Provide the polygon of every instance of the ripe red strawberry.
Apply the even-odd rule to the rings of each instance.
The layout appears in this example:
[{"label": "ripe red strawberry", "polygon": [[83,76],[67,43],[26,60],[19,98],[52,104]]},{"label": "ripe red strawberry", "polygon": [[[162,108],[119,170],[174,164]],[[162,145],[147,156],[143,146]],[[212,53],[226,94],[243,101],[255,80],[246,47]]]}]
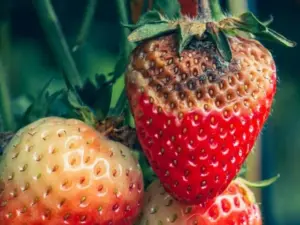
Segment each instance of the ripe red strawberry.
[{"label": "ripe red strawberry", "polygon": [[[136,41],[140,43],[132,53],[126,76],[126,83],[127,93],[134,118],[139,141],[155,172],[168,192],[177,199],[191,204],[203,203],[223,192],[228,185],[237,174],[253,146],[270,112],[276,88],[276,70],[274,61],[269,51],[259,42],[253,39],[243,38],[237,35],[227,35],[239,29],[250,33],[254,30],[256,35],[269,36],[289,46],[295,45],[282,37],[274,37],[275,33],[260,22],[251,13],[247,13],[237,18],[226,18],[218,22],[213,21],[204,23],[187,19],[180,19],[176,21],[170,21],[155,12],[151,12],[143,17],[136,30],[129,36],[129,40]],[[263,27],[261,33],[250,26],[255,24]],[[144,24],[146,19],[150,20],[149,24]]]},{"label": "ripe red strawberry", "polygon": [[230,41],[234,60],[225,68],[219,65],[218,55],[215,50],[202,47],[184,50],[179,58],[176,54],[175,37],[169,35],[143,43],[133,51],[131,63],[128,68],[127,79],[127,90],[133,113],[140,142],[149,159],[152,166],[165,187],[177,198],[192,203],[201,202],[208,197],[213,197],[222,192],[236,175],[253,146],[257,137],[269,114],[276,88],[276,76],[275,65],[270,53],[257,41],[240,38],[231,38]]},{"label": "ripe red strawberry", "polygon": [[15,136],[5,150],[0,166],[0,224],[23,225],[60,225],[64,224],[75,225],[79,224],[94,225],[128,225],[132,224],[140,211],[140,206],[143,196],[143,185],[142,174],[138,164],[131,154],[130,150],[119,143],[109,140],[92,128],[80,121],[72,119],[54,118],[45,118],[35,122],[20,130]]},{"label": "ripe red strawberry", "polygon": [[217,196],[209,206],[205,207],[198,205],[187,205],[179,202],[174,199],[165,191],[160,183],[156,181],[150,185],[145,195],[145,202],[139,224],[144,225],[148,224],[175,225],[234,225],[262,225],[262,220],[260,210],[258,206],[255,202],[254,196],[250,189],[239,181],[235,179],[221,195]]},{"label": "ripe red strawberry", "polygon": [[178,0],[179,4],[180,2],[181,8],[181,13],[188,16],[192,17],[196,17],[198,12],[198,0]]}]

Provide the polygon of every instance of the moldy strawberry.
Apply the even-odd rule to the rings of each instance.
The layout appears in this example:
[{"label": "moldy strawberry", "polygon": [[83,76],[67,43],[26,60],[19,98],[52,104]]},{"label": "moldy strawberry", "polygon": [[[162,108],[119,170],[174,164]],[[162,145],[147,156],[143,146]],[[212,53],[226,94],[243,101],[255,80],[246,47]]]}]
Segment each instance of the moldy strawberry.
[{"label": "moldy strawberry", "polygon": [[191,19],[186,17],[168,18],[156,11],[150,11],[143,15],[137,24],[129,26],[133,30],[128,39],[139,44],[131,55],[126,75],[126,88],[140,143],[150,163],[165,189],[179,201],[191,204],[206,203],[224,191],[237,174],[252,148],[270,113],[276,89],[277,76],[275,63],[272,54],[255,38],[260,38],[278,42],[292,48],[296,44],[288,40],[268,27],[270,21],[261,23],[250,11],[238,17],[225,17],[222,13],[217,1],[212,0],[210,4],[213,18],[197,18]]}]

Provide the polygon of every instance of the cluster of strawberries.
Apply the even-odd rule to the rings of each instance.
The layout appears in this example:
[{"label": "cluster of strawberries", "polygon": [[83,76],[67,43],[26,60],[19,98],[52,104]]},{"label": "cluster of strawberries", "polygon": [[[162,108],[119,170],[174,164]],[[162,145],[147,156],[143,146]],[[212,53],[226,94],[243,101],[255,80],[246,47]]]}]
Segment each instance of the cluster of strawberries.
[{"label": "cluster of strawberries", "polygon": [[[176,21],[169,21],[157,12],[151,11],[140,20],[145,23],[139,23],[128,39],[139,43],[131,55],[126,74],[126,90],[132,113],[134,117],[138,139],[151,166],[158,178],[144,192],[143,173],[137,160],[130,149],[122,144],[112,140],[92,127],[79,120],[54,117],[47,117],[34,122],[18,131],[5,149],[0,164],[0,225],[77,225],[81,224],[92,225],[211,225],[262,225],[260,210],[251,191],[237,175],[250,152],[269,114],[276,89],[276,68],[271,54],[261,43],[251,38],[241,37],[238,30],[259,35],[269,36],[288,46],[295,45],[262,24],[251,14],[245,14],[237,18],[225,18],[220,21],[206,22],[181,18]],[[256,31],[251,27],[256,24]]]}]

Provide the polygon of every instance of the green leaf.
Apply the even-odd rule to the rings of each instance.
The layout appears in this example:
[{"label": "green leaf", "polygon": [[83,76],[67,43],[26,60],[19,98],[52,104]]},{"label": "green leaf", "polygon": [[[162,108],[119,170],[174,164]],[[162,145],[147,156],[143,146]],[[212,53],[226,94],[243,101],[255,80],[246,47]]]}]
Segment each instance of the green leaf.
[{"label": "green leaf", "polygon": [[132,42],[136,42],[143,41],[143,40],[159,36],[172,31],[176,30],[177,27],[176,26],[172,26],[172,24],[164,23],[161,23],[157,24],[147,24],[140,27],[135,30],[128,36],[128,40]]},{"label": "green leaf", "polygon": [[109,110],[108,115],[110,117],[120,116],[124,111],[126,107],[127,104],[128,106],[128,102],[125,89],[123,89],[119,98],[115,106]]},{"label": "green leaf", "polygon": [[[100,74],[96,75],[96,82],[91,82],[88,78],[87,80],[82,88],[76,90],[79,96],[82,100],[82,102],[94,110],[95,115],[99,121],[105,118],[110,106],[111,101],[112,97],[112,91],[113,85],[115,81],[114,78],[109,81],[107,81],[106,76],[103,74]],[[91,96],[95,96],[92,99]]]},{"label": "green leaf", "polygon": [[168,22],[168,20],[161,15],[158,11],[154,10],[150,11],[149,11],[142,15],[139,20],[136,24],[121,24],[125,27],[135,29],[142,26],[146,24],[153,24],[165,22]]},{"label": "green leaf", "polygon": [[81,117],[80,119],[84,121],[86,123],[91,126],[95,126],[96,124],[97,119],[95,118],[94,114],[88,106],[82,104],[79,99],[77,94],[70,90],[69,90],[67,95],[68,101],[73,108],[75,109],[77,114]]},{"label": "green leaf", "polygon": [[186,47],[190,42],[192,40],[193,36],[191,35],[187,32],[186,32],[184,27],[180,24],[179,27],[180,25],[179,40],[179,53],[181,53]]},{"label": "green leaf", "polygon": [[99,92],[99,95],[98,95],[94,98],[97,99],[93,105],[92,106],[95,112],[95,116],[96,116],[98,120],[102,120],[106,117],[110,107],[112,96],[113,87],[113,83],[106,83],[106,84],[102,86]]},{"label": "green leaf", "polygon": [[181,8],[179,3],[178,0],[154,0],[153,4],[153,8],[159,11],[162,11],[165,16],[171,19],[175,19],[180,17],[181,12]]},{"label": "green leaf", "polygon": [[267,31],[255,34],[255,36],[262,39],[271,41],[276,42],[280,44],[282,44],[288,47],[294,47],[298,44],[297,43],[286,38],[282,35],[275,31],[269,28],[268,27]]},{"label": "green leaf", "polygon": [[68,96],[68,100],[71,105],[75,108],[78,109],[82,107],[82,106],[79,100],[78,99],[77,95],[75,95],[73,91],[68,91],[68,95],[66,96]]},{"label": "green leaf", "polygon": [[246,12],[239,16],[239,19],[243,28],[253,33],[261,32],[266,30],[266,26],[261,22],[258,19],[254,14],[250,12]]},{"label": "green leaf", "polygon": [[74,112],[74,110],[69,103],[67,98],[68,92],[67,90],[61,90],[59,91],[58,91],[49,96],[49,102],[48,100],[49,108],[47,114],[44,116],[55,116],[73,118],[77,118],[79,119],[78,115]]},{"label": "green leaf", "polygon": [[267,27],[273,20],[272,17],[269,21],[265,22],[261,22],[254,14],[250,12],[246,12],[233,21],[233,27],[228,29],[232,29],[232,28],[248,32],[254,34],[256,37],[277,42],[278,43],[282,44],[288,47],[295,47],[296,43],[286,38],[282,35],[271,29]]},{"label": "green leaf", "polygon": [[122,76],[125,71],[128,64],[129,58],[129,57],[126,52],[122,52],[119,56],[119,57],[118,61],[117,61],[113,72],[108,75],[113,76],[113,81],[111,82],[114,82],[119,78]]},{"label": "green leaf", "polygon": [[[20,127],[22,127],[36,120],[46,116],[49,109],[49,107],[51,103],[51,101],[49,101],[49,93],[48,90],[53,80],[53,78],[51,78],[44,86],[40,92],[37,97],[28,108],[24,114],[22,120],[22,124],[20,124]],[[51,100],[53,100],[53,96],[52,98]],[[56,94],[55,97],[57,97]]]},{"label": "green leaf", "polygon": [[206,29],[206,24],[202,23],[193,23],[187,22],[189,23],[180,23],[179,26],[179,53],[181,53],[189,43],[195,35],[196,36],[201,37],[204,33]]},{"label": "green leaf", "polygon": [[214,24],[210,23],[208,23],[207,27],[207,31],[211,36],[215,43],[220,54],[224,59],[225,61],[230,62],[232,58],[232,54],[228,38],[223,30],[217,28]]},{"label": "green leaf", "polygon": [[270,15],[269,19],[261,23],[264,24],[262,25],[268,26],[274,21],[274,17],[271,15]]},{"label": "green leaf", "polygon": [[257,188],[261,188],[269,186],[275,182],[279,179],[280,175],[279,174],[275,176],[269,179],[268,179],[261,181],[255,182],[251,182],[242,178],[236,178],[240,181],[246,185],[250,187]]}]

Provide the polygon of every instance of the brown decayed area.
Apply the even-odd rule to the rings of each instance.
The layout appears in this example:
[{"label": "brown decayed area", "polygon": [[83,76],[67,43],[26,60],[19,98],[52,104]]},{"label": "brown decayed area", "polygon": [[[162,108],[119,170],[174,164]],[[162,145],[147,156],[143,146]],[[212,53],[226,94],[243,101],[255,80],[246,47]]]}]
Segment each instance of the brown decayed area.
[{"label": "brown decayed area", "polygon": [[[195,108],[205,111],[216,110],[224,110],[224,107],[230,111],[253,109],[260,99],[264,99],[267,94],[266,91],[272,89],[276,84],[276,77],[273,59],[269,51],[258,42],[254,40],[239,38],[230,38],[233,57],[233,61],[229,64],[223,61],[212,45],[208,43],[206,47],[203,44],[195,48],[197,41],[195,41],[190,49],[184,50],[179,57],[176,51],[176,42],[173,35],[167,36],[145,42],[136,48],[133,54],[132,61],[128,68],[127,78],[127,82],[135,82],[140,91],[146,91],[152,98],[156,105],[163,107],[164,110],[180,113]],[[271,103],[268,100],[266,107]]]}]

